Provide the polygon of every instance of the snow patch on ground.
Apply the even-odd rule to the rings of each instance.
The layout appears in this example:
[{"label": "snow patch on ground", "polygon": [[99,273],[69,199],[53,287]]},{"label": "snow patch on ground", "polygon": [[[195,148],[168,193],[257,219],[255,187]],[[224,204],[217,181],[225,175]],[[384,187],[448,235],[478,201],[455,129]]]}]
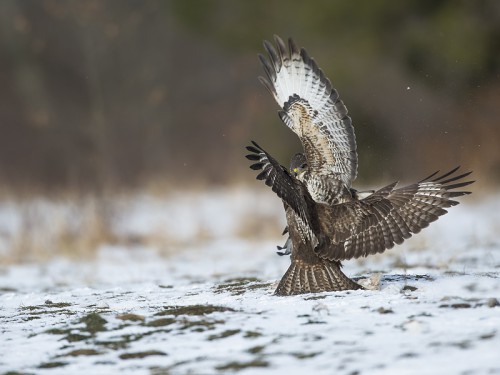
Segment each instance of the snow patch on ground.
[{"label": "snow patch on ground", "polygon": [[[481,202],[460,205],[407,243],[382,255],[345,263],[345,273],[359,279],[381,275],[379,288],[374,290],[312,294],[290,297],[275,297],[273,292],[277,282],[288,266],[289,259],[274,255],[275,246],[283,239],[238,237],[239,222],[249,215],[244,202],[248,196],[232,198],[221,206],[225,194],[212,196],[190,197],[161,202],[147,196],[126,204],[129,216],[120,216],[116,231],[142,233],[174,225],[180,237],[192,235],[190,227],[199,225],[209,229],[211,235],[185,246],[182,252],[166,257],[155,246],[101,246],[94,259],[79,262],[58,258],[39,264],[20,264],[0,267],[0,373],[8,372],[64,374],[73,373],[196,374],[232,373],[343,374],[473,374],[499,373],[500,321],[500,200],[496,197]],[[0,222],[11,223],[1,230],[14,230],[16,225],[5,217],[16,217],[16,206],[5,206],[7,211],[0,210]],[[269,218],[279,217],[281,207],[265,205]],[[194,214],[193,201],[204,206],[199,216]]]}]

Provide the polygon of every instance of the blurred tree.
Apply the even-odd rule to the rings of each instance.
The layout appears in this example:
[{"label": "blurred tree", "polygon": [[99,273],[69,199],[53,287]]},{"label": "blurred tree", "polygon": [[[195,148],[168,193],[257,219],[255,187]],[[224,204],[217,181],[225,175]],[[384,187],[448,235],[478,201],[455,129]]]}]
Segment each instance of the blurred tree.
[{"label": "blurred tree", "polygon": [[[386,179],[396,174],[411,178],[437,167],[446,168],[457,162],[479,170],[483,175],[500,179],[500,156],[495,143],[487,140],[499,139],[498,106],[490,104],[500,95],[500,3],[494,0],[465,1],[433,0],[354,2],[321,0],[313,3],[298,1],[267,1],[237,2],[228,0],[156,1],[123,0],[72,2],[57,0],[4,0],[0,5],[0,178],[5,188],[20,190],[129,189],[153,184],[179,186],[186,183],[222,183],[250,178],[243,157],[245,143],[254,138],[276,154],[283,163],[300,147],[295,137],[282,125],[274,112],[277,108],[255,77],[262,73],[255,55],[262,51],[261,42],[276,33],[283,37],[292,36],[313,55],[340,93],[353,118],[358,139],[361,184],[372,178]],[[488,108],[488,117],[479,111]],[[402,171],[410,164],[412,171]]]}]

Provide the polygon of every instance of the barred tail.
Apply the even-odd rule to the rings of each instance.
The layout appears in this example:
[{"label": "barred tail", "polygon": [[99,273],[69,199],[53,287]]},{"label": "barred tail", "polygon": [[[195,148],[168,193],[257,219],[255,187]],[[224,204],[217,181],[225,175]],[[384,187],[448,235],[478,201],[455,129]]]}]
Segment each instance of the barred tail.
[{"label": "barred tail", "polygon": [[351,280],[341,271],[339,262],[334,262],[326,260],[322,260],[317,263],[309,263],[302,260],[293,260],[290,266],[282,278],[274,294],[281,296],[292,295],[307,293],[315,293],[327,291],[337,291],[363,289],[363,287]]}]

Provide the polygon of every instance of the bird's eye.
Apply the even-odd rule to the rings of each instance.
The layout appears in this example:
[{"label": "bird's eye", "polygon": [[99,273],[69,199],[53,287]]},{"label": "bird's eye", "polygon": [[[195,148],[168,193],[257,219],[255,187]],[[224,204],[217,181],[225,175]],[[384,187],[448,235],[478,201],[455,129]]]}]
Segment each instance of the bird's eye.
[{"label": "bird's eye", "polygon": [[301,169],[306,169],[307,168],[307,164],[305,163],[301,165]]}]

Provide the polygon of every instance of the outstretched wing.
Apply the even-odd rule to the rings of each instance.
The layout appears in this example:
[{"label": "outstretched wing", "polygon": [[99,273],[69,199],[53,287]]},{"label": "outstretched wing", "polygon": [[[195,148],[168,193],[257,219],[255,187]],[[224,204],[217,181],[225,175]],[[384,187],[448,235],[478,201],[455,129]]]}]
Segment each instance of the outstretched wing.
[{"label": "outstretched wing", "polygon": [[314,61],[303,48],[299,50],[291,38],[289,41],[289,51],[280,37],[275,36],[277,51],[268,40],[263,43],[269,57],[259,56],[267,77],[258,77],[282,108],[279,114],[284,123],[298,135],[302,142],[309,167],[312,173],[331,176],[341,180],[346,186],[350,187],[357,174],[357,156],[354,129],[346,108],[328,79]]},{"label": "outstretched wing", "polygon": [[291,176],[285,167],[281,166],[274,158],[259,146],[256,142],[252,141],[252,146],[247,146],[246,149],[251,152],[245,158],[256,162],[249,167],[254,170],[262,170],[256,178],[264,181],[266,185],[271,187],[272,191],[276,193],[300,218],[305,224],[312,229],[317,229],[316,222],[311,213],[314,208],[314,202],[310,196],[302,182]]},{"label": "outstretched wing", "polygon": [[453,198],[471,193],[467,191],[455,190],[473,183],[475,181],[463,181],[471,172],[453,176],[458,167],[451,171],[436,178],[432,179],[438,172],[415,184],[395,190],[396,182],[383,188],[362,200],[328,207],[324,205],[318,206],[318,213],[325,235],[330,238],[330,245],[316,248],[318,256],[331,260],[344,260],[382,252],[402,242],[421,230],[447,212],[446,208],[459,204]]}]

